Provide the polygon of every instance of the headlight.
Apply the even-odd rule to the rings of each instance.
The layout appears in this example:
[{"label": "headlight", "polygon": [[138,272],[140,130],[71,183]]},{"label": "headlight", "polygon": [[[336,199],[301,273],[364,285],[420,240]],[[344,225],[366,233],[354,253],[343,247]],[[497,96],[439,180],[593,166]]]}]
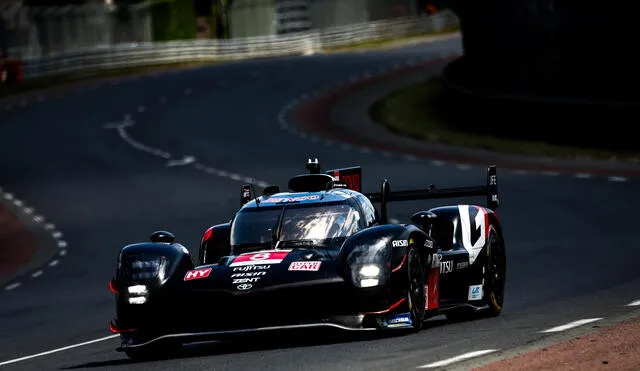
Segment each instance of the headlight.
[{"label": "headlight", "polygon": [[380,268],[376,265],[368,264],[370,265],[365,265],[360,268],[359,275],[360,273],[359,282],[361,287],[371,287],[379,285]]},{"label": "headlight", "polygon": [[128,302],[131,304],[144,304],[147,300],[147,295],[148,291],[146,285],[135,285],[127,287],[127,291],[129,295]]},{"label": "headlight", "polygon": [[124,271],[126,278],[132,281],[146,281],[158,277],[163,281],[165,272],[164,271],[166,260],[164,256],[149,256],[139,255],[137,256],[132,256],[128,258],[124,265]]},{"label": "headlight", "polygon": [[389,250],[387,246],[390,239],[385,237],[372,244],[362,245],[356,246],[346,259],[351,271],[352,280],[355,285],[359,287],[374,287],[386,283],[389,276],[389,271],[384,267],[389,258]]},{"label": "headlight", "polygon": [[136,295],[142,295],[146,294],[147,290],[147,286],[143,285],[136,285],[132,286],[129,286],[127,290],[129,294]]},{"label": "headlight", "polygon": [[380,268],[376,265],[365,265],[360,268],[360,275],[367,277],[378,277],[380,273]]}]

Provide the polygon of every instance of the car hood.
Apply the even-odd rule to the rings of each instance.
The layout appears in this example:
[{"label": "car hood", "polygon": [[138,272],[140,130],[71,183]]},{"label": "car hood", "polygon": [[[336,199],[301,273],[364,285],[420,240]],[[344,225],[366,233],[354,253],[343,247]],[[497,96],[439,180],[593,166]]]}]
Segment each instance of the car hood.
[{"label": "car hood", "polygon": [[189,271],[184,275],[183,282],[187,289],[193,290],[245,292],[268,288],[280,288],[309,285],[315,285],[323,283],[342,282],[343,280],[338,273],[338,252],[329,250],[305,248],[301,249],[273,250],[265,250],[243,254],[232,257],[225,264],[209,265],[197,267]]}]

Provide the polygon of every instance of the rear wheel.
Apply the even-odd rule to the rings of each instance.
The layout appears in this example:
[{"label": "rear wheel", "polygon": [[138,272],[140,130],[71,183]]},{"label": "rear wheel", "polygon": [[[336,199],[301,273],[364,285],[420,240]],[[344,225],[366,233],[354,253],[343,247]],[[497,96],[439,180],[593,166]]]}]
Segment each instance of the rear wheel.
[{"label": "rear wheel", "polygon": [[491,228],[487,242],[486,254],[484,260],[484,296],[487,306],[486,310],[478,311],[467,307],[452,309],[446,313],[447,319],[454,322],[458,322],[472,320],[482,316],[489,317],[499,316],[503,308],[506,277],[506,254],[503,242],[495,229]]},{"label": "rear wheel", "polygon": [[487,255],[487,262],[485,270],[485,295],[488,306],[487,314],[490,316],[499,316],[503,308],[506,277],[506,252],[502,241],[495,230],[491,229],[489,237]]},{"label": "rear wheel", "polygon": [[413,330],[418,331],[421,329],[425,314],[426,299],[425,290],[425,272],[423,260],[415,245],[409,245],[407,254],[408,286],[408,302]]}]

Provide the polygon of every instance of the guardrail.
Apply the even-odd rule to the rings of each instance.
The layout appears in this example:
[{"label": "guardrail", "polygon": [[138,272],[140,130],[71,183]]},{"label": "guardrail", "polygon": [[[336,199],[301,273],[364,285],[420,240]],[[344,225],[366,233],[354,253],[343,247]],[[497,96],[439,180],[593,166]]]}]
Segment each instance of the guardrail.
[{"label": "guardrail", "polygon": [[368,42],[440,32],[458,27],[458,19],[451,11],[444,11],[432,16],[400,18],[363,23],[286,35],[278,35],[220,40],[198,40],[152,43],[137,43],[88,48],[41,58],[28,58],[23,61],[24,79],[30,79],[48,76],[65,74],[86,73],[118,68],[146,66],[150,65],[215,60],[241,59],[295,55],[309,55],[322,52],[327,49],[342,47],[357,43]]}]

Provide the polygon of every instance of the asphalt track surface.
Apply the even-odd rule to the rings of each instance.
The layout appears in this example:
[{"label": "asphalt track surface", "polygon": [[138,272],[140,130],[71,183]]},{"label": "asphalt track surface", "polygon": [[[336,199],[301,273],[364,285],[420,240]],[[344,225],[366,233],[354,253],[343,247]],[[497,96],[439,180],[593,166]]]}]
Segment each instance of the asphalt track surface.
[{"label": "asphalt track surface", "polygon": [[[146,240],[153,229],[168,228],[195,253],[202,231],[211,224],[228,220],[238,206],[239,188],[245,176],[285,187],[289,176],[303,171],[307,156],[318,157],[326,168],[362,164],[365,190],[377,190],[381,180],[388,177],[394,190],[435,183],[442,186],[482,183],[485,169],[477,167],[463,168],[370,153],[300,138],[280,128],[278,116],[283,107],[305,94],[372,71],[459,49],[458,39],[383,51],[240,62],[144,77],[39,102],[0,113],[0,185],[33,205],[64,235],[66,253],[54,267],[45,266],[38,278],[20,277],[21,286],[0,292],[0,366],[6,361],[109,336],[107,326],[114,313],[114,298],[107,288],[119,249],[126,243]],[[638,178],[620,182],[504,171],[499,173],[503,206],[499,209],[508,249],[508,275],[506,307],[501,317],[460,323],[434,319],[418,334],[396,337],[355,339],[315,333],[229,345],[213,344],[190,346],[178,358],[132,365],[123,354],[114,352],[118,339],[105,340],[1,366],[14,370],[114,369],[145,370],[185,369],[246,370],[274,369],[337,370],[413,369],[432,362],[476,350],[514,348],[548,336],[540,331],[577,320],[623,314],[628,303],[640,297],[637,201]],[[406,203],[391,206],[391,214],[402,222],[416,210],[436,203]],[[117,129],[105,129],[105,124],[122,122],[126,113],[136,123],[124,129],[125,141]],[[167,166],[168,161],[193,156],[184,166]]]}]

